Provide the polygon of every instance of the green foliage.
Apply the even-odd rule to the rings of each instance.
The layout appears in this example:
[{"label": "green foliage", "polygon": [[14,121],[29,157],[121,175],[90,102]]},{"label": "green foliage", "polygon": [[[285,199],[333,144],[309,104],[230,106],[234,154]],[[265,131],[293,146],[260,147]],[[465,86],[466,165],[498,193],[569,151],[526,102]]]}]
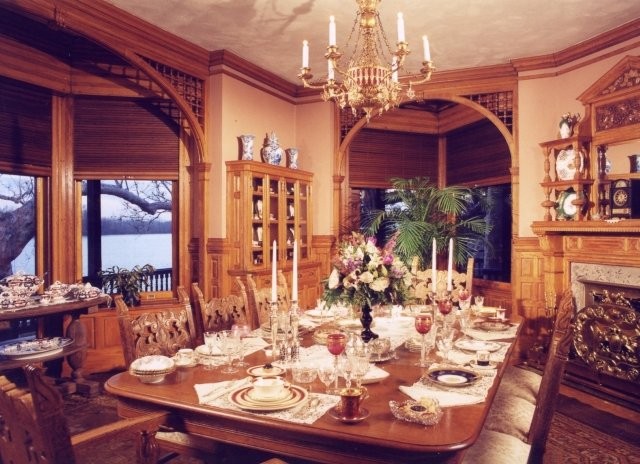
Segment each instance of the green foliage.
[{"label": "green foliage", "polygon": [[147,264],[142,267],[138,265],[134,266],[131,270],[115,266],[99,272],[99,277],[101,277],[103,282],[103,288],[109,293],[121,293],[125,302],[128,306],[137,306],[140,302],[140,291],[142,287],[148,285],[155,269],[152,265]]},{"label": "green foliage", "polygon": [[[431,263],[432,240],[435,238],[438,253],[447,253],[450,238],[454,238],[454,262],[461,267],[473,254],[477,240],[485,241],[492,226],[485,220],[483,211],[487,209],[486,199],[475,189],[459,186],[451,186],[440,188],[424,176],[409,179],[391,178],[392,188],[385,196],[386,203],[391,206],[384,210],[374,209],[362,214],[362,230],[370,235],[382,232],[386,240],[395,239],[395,251],[408,266],[415,255],[419,258],[423,267]],[[471,208],[478,205],[482,215],[467,216]]]}]

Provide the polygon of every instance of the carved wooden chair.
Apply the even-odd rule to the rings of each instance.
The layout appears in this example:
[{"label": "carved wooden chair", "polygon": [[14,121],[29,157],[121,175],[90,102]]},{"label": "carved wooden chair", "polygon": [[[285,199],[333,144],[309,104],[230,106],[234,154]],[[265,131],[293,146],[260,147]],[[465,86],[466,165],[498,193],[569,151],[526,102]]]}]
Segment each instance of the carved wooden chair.
[{"label": "carved wooden chair", "polygon": [[556,406],[559,391],[574,334],[573,322],[575,315],[575,303],[571,291],[567,290],[563,294],[558,309],[548,357],[537,396],[534,410],[527,431],[521,437],[522,431],[516,429],[519,418],[507,415],[493,407],[488,416],[483,430],[475,444],[466,452],[463,463],[476,464],[490,463],[495,464],[522,462],[526,461],[530,464],[542,463],[546,444]]},{"label": "carved wooden chair", "polygon": [[138,462],[149,463],[159,462],[159,447],[154,438],[159,425],[165,421],[166,413],[150,413],[134,419],[124,419],[71,436],[63,408],[63,400],[59,392],[52,383],[46,381],[40,368],[33,365],[26,365],[23,370],[26,377],[26,386],[22,377],[19,382],[24,385],[18,385],[16,380],[0,375],[0,463],[28,463],[71,464],[75,463],[80,452],[89,450],[98,443],[109,439],[130,440],[139,440],[139,451],[144,453],[138,457]]},{"label": "carved wooden chair", "polygon": [[[258,327],[261,325],[269,322],[269,318],[271,301],[271,286],[258,288],[251,274],[247,274],[247,285],[250,308],[254,322]],[[288,309],[291,304],[287,282],[282,272],[278,270],[277,294],[279,307]]]},{"label": "carved wooden chair", "polygon": [[124,357],[127,367],[136,359],[143,356],[157,354],[171,357],[175,355],[180,348],[195,348],[196,331],[193,319],[193,314],[189,298],[183,287],[178,287],[178,305],[158,312],[144,312],[136,316],[131,315],[129,309],[119,294],[114,297]]},{"label": "carved wooden chair", "polygon": [[223,297],[215,297],[206,302],[202,292],[197,283],[192,283],[192,292],[197,307],[196,314],[198,315],[201,326],[202,332],[209,331],[229,330],[236,323],[245,323],[250,325],[252,329],[256,328],[252,319],[248,311],[248,299],[246,289],[239,277],[236,277],[236,281],[240,288],[240,295],[233,294]]}]

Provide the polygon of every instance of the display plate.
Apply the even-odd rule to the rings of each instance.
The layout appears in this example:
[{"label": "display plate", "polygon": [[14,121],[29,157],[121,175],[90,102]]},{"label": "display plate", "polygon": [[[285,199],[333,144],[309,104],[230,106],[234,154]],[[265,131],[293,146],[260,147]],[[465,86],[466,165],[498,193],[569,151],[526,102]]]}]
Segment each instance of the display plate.
[{"label": "display plate", "polygon": [[579,151],[580,166],[576,166],[575,159],[575,152],[573,148],[561,150],[558,154],[556,160],[556,171],[558,180],[573,180],[575,176],[576,171],[582,171],[584,163],[584,159],[583,154]]},{"label": "display plate", "polygon": [[30,359],[53,354],[62,351],[64,347],[73,343],[73,339],[61,337],[52,337],[18,342],[7,344],[0,347],[0,355],[14,359]]}]

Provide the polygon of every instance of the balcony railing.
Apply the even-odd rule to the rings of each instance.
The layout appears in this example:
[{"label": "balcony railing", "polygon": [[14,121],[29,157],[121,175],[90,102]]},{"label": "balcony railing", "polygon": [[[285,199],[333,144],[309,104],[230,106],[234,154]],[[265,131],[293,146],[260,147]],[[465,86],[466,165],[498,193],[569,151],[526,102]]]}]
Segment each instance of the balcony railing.
[{"label": "balcony railing", "polygon": [[[141,282],[141,286],[140,288],[142,292],[147,292],[172,291],[172,268],[162,268],[160,269],[155,269],[154,273],[150,277],[147,282]],[[116,289],[112,288],[111,284],[107,284],[101,287],[104,292],[109,294],[116,293]],[[105,281],[109,276],[109,274],[104,274]],[[88,281],[88,277],[84,276],[83,281]]]}]

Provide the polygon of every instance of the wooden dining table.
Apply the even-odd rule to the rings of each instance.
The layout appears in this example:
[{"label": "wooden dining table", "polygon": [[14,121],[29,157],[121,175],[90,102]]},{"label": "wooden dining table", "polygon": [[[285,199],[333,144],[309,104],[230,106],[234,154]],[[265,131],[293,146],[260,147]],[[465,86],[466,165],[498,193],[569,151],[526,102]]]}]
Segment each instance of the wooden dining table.
[{"label": "wooden dining table", "polygon": [[[466,449],[474,444],[479,435],[514,347],[513,342],[507,352],[503,362],[498,365],[495,380],[483,403],[443,408],[444,414],[436,425],[428,426],[396,419],[390,409],[389,400],[403,401],[410,399],[398,389],[402,385],[413,385],[426,370],[416,365],[419,355],[400,346],[397,350],[397,358],[377,365],[390,373],[388,377],[379,382],[367,385],[369,396],[363,404],[371,414],[365,420],[354,424],[343,423],[327,413],[311,424],[298,424],[261,414],[200,404],[194,385],[241,378],[247,374],[243,371],[232,375],[221,374],[221,369],[207,370],[201,365],[190,368],[179,368],[157,384],[146,384],[127,372],[119,373],[108,379],[105,385],[106,391],[117,398],[118,412],[121,417],[135,417],[142,411],[168,411],[175,420],[174,426],[182,431],[222,442],[266,451],[277,455],[324,463],[443,463],[460,462]],[[244,358],[252,365],[261,365],[270,361],[264,351],[258,351]],[[317,378],[311,386],[313,392],[325,392],[324,386]],[[304,342],[311,343],[310,335]]]}]

